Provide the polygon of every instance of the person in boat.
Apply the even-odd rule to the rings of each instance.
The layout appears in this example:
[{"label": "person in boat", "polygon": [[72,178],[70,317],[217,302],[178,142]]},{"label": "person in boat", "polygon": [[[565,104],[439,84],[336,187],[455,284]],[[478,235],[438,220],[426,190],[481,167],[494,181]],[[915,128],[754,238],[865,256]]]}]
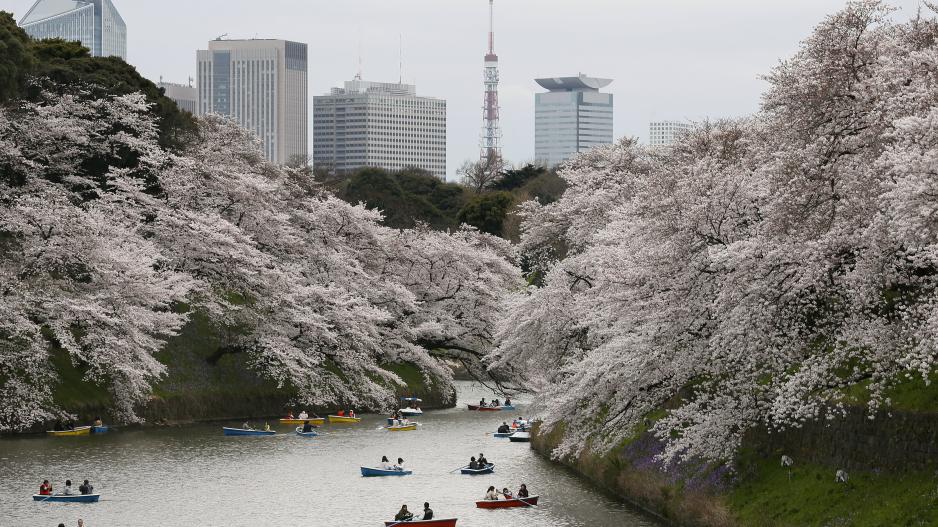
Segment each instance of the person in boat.
[{"label": "person in boat", "polygon": [[521,484],[517,494],[518,499],[519,498],[527,498],[529,497],[529,493],[527,488],[525,484]]},{"label": "person in boat", "polygon": [[499,407],[500,405],[500,403],[498,399],[497,398],[493,400],[491,406],[494,407]]},{"label": "person in boat", "polygon": [[511,492],[506,486],[502,491],[502,494],[506,500],[514,499],[514,497]]},{"label": "person in boat", "polygon": [[265,422],[264,430],[266,431],[270,431],[271,430],[270,426],[268,422]]},{"label": "person in boat", "polygon": [[311,424],[308,420],[305,420],[303,425],[302,432],[304,433],[308,433],[312,431],[313,430],[313,426]]},{"label": "person in boat", "polygon": [[384,470],[392,470],[392,466],[387,457],[388,456],[382,456],[381,463],[381,468]]},{"label": "person in boat", "polygon": [[290,420],[295,419],[294,414],[291,412],[293,411],[289,411],[286,417],[284,418]]},{"label": "person in boat", "polygon": [[425,502],[424,505],[423,517],[421,519],[424,521],[433,519],[434,514],[431,508],[430,507],[428,502]]},{"label": "person in boat", "polygon": [[103,426],[103,422],[101,418],[100,417],[96,417],[93,423],[93,426],[98,427],[99,427]]},{"label": "person in boat", "polygon": [[71,482],[70,480],[66,480],[64,489],[61,494],[66,496],[75,494],[73,493],[71,486]]},{"label": "person in boat", "polygon": [[345,410],[338,410],[336,414],[336,415],[340,417],[344,417],[345,415]]},{"label": "person in boat", "polygon": [[88,495],[93,493],[93,485],[86,479],[79,487],[80,494],[84,495]]},{"label": "person in boat", "polygon": [[470,462],[468,466],[469,469],[476,470],[480,468],[475,456],[472,456]]},{"label": "person in boat", "polygon": [[482,398],[479,404],[480,407],[486,407],[487,405],[485,398]]},{"label": "person in boat", "polygon": [[487,459],[484,456],[484,454],[480,453],[478,458],[479,468],[483,468],[487,467],[489,463]]},{"label": "person in boat", "polygon": [[403,504],[401,510],[397,514],[394,519],[396,521],[409,521],[413,519],[413,514],[408,511],[406,504]]},{"label": "person in boat", "polygon": [[48,480],[44,480],[40,486],[39,491],[39,495],[51,495],[53,490],[51,485]]},{"label": "person in boat", "polygon": [[393,467],[394,470],[400,471],[404,471],[404,461],[402,458],[398,458],[397,463]]},{"label": "person in boat", "polygon": [[502,422],[504,423],[498,428],[497,432],[500,433],[508,433],[510,430],[509,424],[508,426],[506,422]]},{"label": "person in boat", "polygon": [[304,408],[304,410],[301,410],[297,418],[302,420],[306,420],[309,417],[307,413]]},{"label": "person in boat", "polygon": [[352,410],[349,410],[348,415],[349,417],[354,418],[356,417],[356,413],[355,413],[354,409],[350,409]]},{"label": "person in boat", "polygon": [[242,425],[242,429],[247,430],[254,430],[252,426],[251,426],[249,422],[245,421]]},{"label": "person in boat", "polygon": [[495,488],[494,486],[490,486],[487,491],[485,495],[484,500],[491,501],[497,501],[498,499],[498,493]]},{"label": "person in boat", "polygon": [[504,404],[506,406],[511,406],[511,402],[509,397],[506,397]]}]

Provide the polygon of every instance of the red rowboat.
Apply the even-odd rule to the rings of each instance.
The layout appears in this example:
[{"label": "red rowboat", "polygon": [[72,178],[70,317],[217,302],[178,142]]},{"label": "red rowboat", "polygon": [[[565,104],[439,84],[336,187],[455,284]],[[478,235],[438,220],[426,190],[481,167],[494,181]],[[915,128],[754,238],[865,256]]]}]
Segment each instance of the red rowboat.
[{"label": "red rowboat", "polygon": [[393,521],[385,521],[384,523],[386,527],[398,526],[405,527],[405,526],[418,525],[426,527],[456,527],[457,518],[451,518],[449,519],[435,519],[423,521],[424,520],[402,521],[397,522]]},{"label": "red rowboat", "polygon": [[502,411],[504,407],[498,406],[500,407],[490,407],[486,406],[482,407],[483,406],[468,404],[468,410],[473,411]]},{"label": "red rowboat", "polygon": [[526,498],[521,498],[498,500],[485,500],[476,502],[476,507],[481,508],[491,509],[498,508],[527,507],[537,505],[538,500],[538,496],[531,496]]}]

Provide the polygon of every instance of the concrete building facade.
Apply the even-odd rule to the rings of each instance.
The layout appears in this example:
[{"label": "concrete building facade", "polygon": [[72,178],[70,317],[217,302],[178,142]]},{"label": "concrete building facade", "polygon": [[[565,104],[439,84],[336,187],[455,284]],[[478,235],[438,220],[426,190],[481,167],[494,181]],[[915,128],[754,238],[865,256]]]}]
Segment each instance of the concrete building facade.
[{"label": "concrete building facade", "polygon": [[165,96],[174,101],[180,109],[187,111],[197,116],[198,111],[198,94],[197,90],[194,86],[161,81],[157,83],[157,87],[164,89]]},{"label": "concrete building facade", "polygon": [[537,84],[550,91],[535,94],[535,160],[548,166],[554,166],[578,153],[596,146],[613,143],[613,94],[599,92],[613,80],[590,77],[580,73],[580,76],[536,79]]},{"label": "concrete building facade", "polygon": [[654,147],[667,146],[673,143],[678,136],[692,127],[690,123],[680,121],[666,120],[664,121],[657,121],[649,123],[649,145]]},{"label": "concrete building facade", "polygon": [[37,0],[19,23],[28,35],[37,40],[59,38],[69,41],[78,41],[90,50],[92,56],[101,57],[115,56],[127,61],[127,31],[126,24],[113,4],[110,0]]},{"label": "concrete building facade", "polygon": [[337,173],[348,173],[363,167],[377,167],[393,170],[420,168],[445,181],[446,174],[446,100],[418,96],[415,85],[364,81],[357,77],[351,81],[346,81],[343,88],[333,88],[329,94],[314,97],[313,109],[313,161],[315,166],[333,170]]},{"label": "concrete building facade", "polygon": [[273,39],[252,39],[248,40],[214,40],[209,42],[208,49],[197,51],[198,115],[213,113],[229,116],[245,128],[254,132],[261,140],[265,154],[270,161],[280,164],[296,161],[306,162],[308,158],[308,100],[307,87],[308,79],[307,44]]}]

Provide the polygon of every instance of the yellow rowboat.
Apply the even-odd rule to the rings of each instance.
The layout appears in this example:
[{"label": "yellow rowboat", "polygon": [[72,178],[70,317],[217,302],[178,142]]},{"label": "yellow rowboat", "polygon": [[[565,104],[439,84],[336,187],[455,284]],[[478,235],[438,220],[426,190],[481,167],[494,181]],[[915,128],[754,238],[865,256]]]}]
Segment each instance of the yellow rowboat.
[{"label": "yellow rowboat", "polygon": [[287,419],[279,419],[279,423],[283,425],[298,426],[304,425],[308,421],[312,425],[316,426],[320,426],[324,424],[325,419],[323,418],[294,419]]},{"label": "yellow rowboat", "polygon": [[387,430],[392,432],[407,431],[412,431],[417,429],[417,423],[410,423],[410,424],[390,426],[387,427]]},{"label": "yellow rowboat", "polygon": [[343,416],[329,415],[328,418],[330,423],[357,423],[361,421],[361,418]]},{"label": "yellow rowboat", "polygon": [[83,436],[90,435],[92,426],[83,426],[81,427],[77,427],[71,430],[55,431],[47,431],[47,434],[58,437],[79,436]]}]

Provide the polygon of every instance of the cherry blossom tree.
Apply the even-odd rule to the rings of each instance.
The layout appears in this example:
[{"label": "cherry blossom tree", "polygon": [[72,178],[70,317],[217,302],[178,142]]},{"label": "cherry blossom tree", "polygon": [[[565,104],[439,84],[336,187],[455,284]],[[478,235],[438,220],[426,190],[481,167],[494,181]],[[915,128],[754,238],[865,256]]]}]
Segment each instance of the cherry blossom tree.
[{"label": "cherry blossom tree", "polygon": [[670,149],[647,149],[628,141],[581,155],[560,173],[571,185],[558,203],[525,205],[521,254],[544,272],[543,285],[514,294],[506,301],[510,314],[500,326],[492,364],[520,367],[529,386],[540,392],[540,414],[547,429],[564,423],[566,434],[557,455],[575,453],[587,447],[609,448],[643,428],[650,413],[665,407],[668,413],[651,427],[668,445],[660,459],[670,462],[697,458],[730,461],[748,429],[755,427],[786,428],[812,419],[835,418],[845,410],[847,386],[860,385],[868,391],[870,416],[886,403],[887,387],[907,377],[929,380],[936,367],[934,323],[935,292],[934,237],[935,86],[938,22],[924,14],[902,23],[879,1],[858,1],[822,22],[794,56],[774,69],[761,111],[749,119],[700,124]]}]

